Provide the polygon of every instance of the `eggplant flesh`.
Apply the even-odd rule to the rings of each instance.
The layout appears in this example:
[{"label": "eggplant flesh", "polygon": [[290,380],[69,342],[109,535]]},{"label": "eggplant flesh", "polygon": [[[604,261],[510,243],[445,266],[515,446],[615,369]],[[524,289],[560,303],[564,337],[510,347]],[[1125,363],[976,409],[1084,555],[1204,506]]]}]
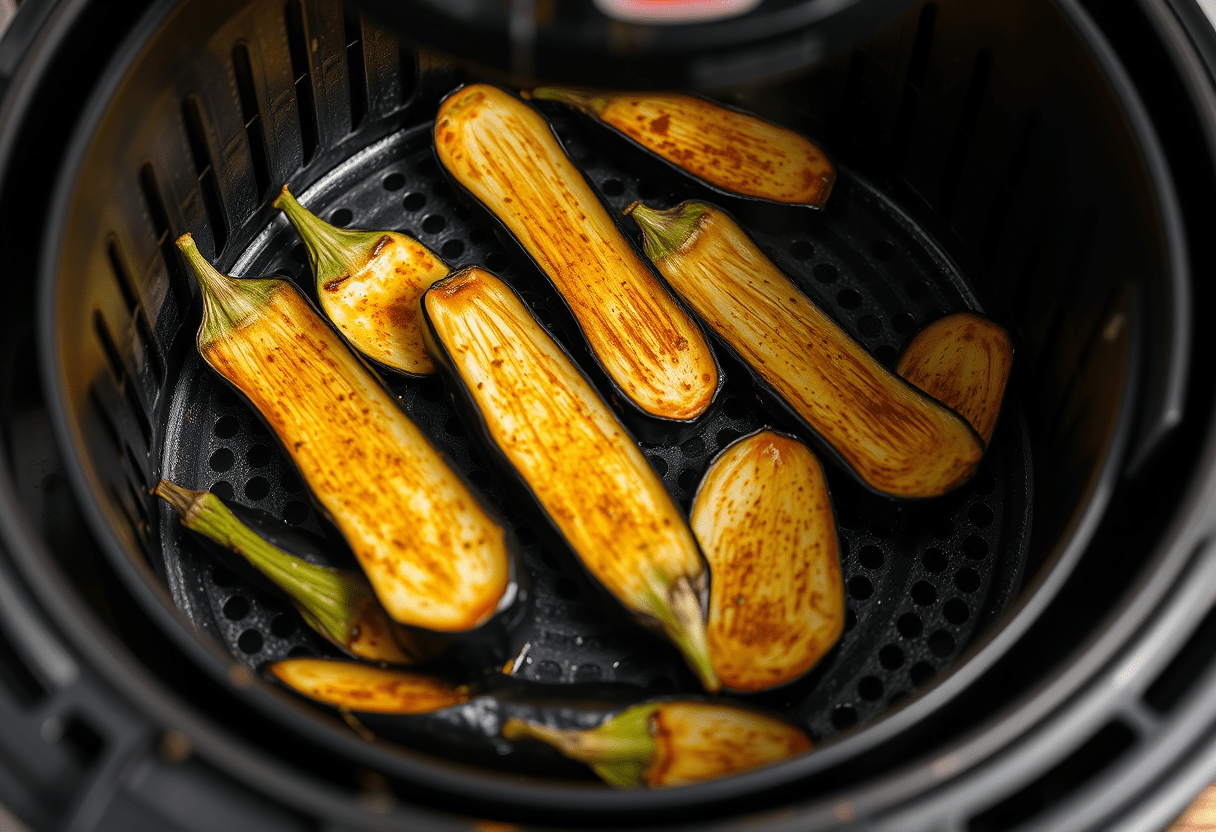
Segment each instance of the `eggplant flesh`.
[{"label": "eggplant flesh", "polygon": [[813,452],[797,439],[769,431],[761,431],[732,443],[712,462],[696,493],[689,521],[710,567],[711,591],[707,633],[711,660],[724,688],[742,692],[756,692],[783,685],[805,674],[829,651],[843,633],[845,603],[834,514],[823,471]]},{"label": "eggplant flesh", "polygon": [[929,498],[944,494],[966,482],[976,472],[985,447],[964,419],[888,370],[797,288],[762,252],[726,212],[705,203],[687,202],[667,211],[657,211],[635,203],[629,210],[643,232],[644,248],[670,286],[751,369],[760,385],[776,393],[811,436],[862,483],[877,493],[900,498]]},{"label": "eggplant flesh", "polygon": [[543,86],[532,91],[531,98],[561,102],[575,108],[710,187],[736,196],[820,208],[826,203],[835,180],[835,170],[823,150],[804,137],[751,114],[732,109],[700,97],[670,92],[608,92]]},{"label": "eggplant flesh", "polygon": [[434,127],[437,158],[456,182],[504,225],[553,284],[578,324],[594,358],[623,400],[651,418],[684,423],[707,412],[719,387],[720,371],[703,331],[671,295],[626,238],[575,165],[568,159],[542,114],[513,95],[493,86],[478,84],[459,89],[442,102]]},{"label": "eggplant flesh", "polygon": [[205,361],[245,397],[277,436],[320,506],[348,542],[385,609],[398,622],[455,647],[458,643],[486,661],[499,663],[513,652],[508,631],[523,619],[529,599],[518,548],[512,536],[488,512],[377,379],[289,282],[275,279],[236,280],[217,273],[186,237],[178,242],[198,276],[204,300],[204,317],[196,344]]},{"label": "eggplant flesh", "polygon": [[641,622],[665,634],[679,648],[704,685],[711,690],[718,687],[705,655],[703,611],[706,572],[696,542],[666,490],[635,442],[571,360],[533,318],[516,294],[494,275],[471,266],[434,285],[425,296],[423,306],[431,352],[451,389],[459,393],[472,416],[474,430],[511,475],[522,483],[563,540],[590,575]]},{"label": "eggplant flesh", "polygon": [[901,377],[956,411],[970,423],[986,444],[990,442],[1000,413],[1013,359],[1013,348],[1008,332],[995,322],[969,312],[948,315],[927,325],[908,344],[898,362],[897,371]]},{"label": "eggplant flesh", "polygon": [[504,725],[504,736],[518,740],[529,738],[550,744],[572,759],[588,764],[606,783],[619,788],[643,787],[664,788],[684,786],[720,778],[771,765],[810,750],[813,745],[803,729],[754,709],[718,702],[691,700],[669,700],[639,704],[626,710],[590,730],[562,730],[515,719]]}]

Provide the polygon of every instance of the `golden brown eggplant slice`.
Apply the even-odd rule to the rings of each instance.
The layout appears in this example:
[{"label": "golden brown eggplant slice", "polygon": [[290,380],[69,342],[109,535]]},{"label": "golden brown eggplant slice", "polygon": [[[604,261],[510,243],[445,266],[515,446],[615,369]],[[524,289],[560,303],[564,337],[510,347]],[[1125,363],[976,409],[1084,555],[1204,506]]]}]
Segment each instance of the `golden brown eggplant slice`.
[{"label": "golden brown eggplant slice", "polygon": [[787,722],[749,708],[704,701],[664,701],[633,706],[591,730],[564,730],[517,719],[508,720],[503,729],[503,737],[515,741],[531,738],[551,744],[566,755],[590,766],[604,781],[617,788],[645,787],[656,788],[684,786],[768,766],[810,750],[813,745],[804,731]]},{"label": "golden brown eggplant slice", "polygon": [[436,152],[448,172],[507,227],[556,287],[578,323],[594,357],[626,400],[653,418],[681,421],[692,420],[708,409],[719,385],[719,369],[702,331],[668,292],[623,234],[576,167],[565,155],[546,121],[534,108],[502,89],[478,83],[453,92],[440,106],[435,129]]},{"label": "golden brown eggplant slice", "polygon": [[992,321],[970,312],[948,315],[924,327],[905,348],[896,369],[900,376],[956,411],[969,421],[986,444],[990,441],[1000,412],[1013,358],[1013,348],[1007,330]]},{"label": "golden brown eggplant slice", "polygon": [[767,430],[750,435],[728,446],[713,462],[699,486],[689,521],[710,567],[711,593],[707,636],[712,664],[725,689],[752,693],[785,684],[803,675],[834,645],[844,630],[845,604],[834,514],[822,469],[812,450],[796,439]]},{"label": "golden brown eggplant slice", "polygon": [[466,687],[453,685],[443,679],[422,673],[379,668],[353,662],[308,658],[293,658],[269,664],[268,671],[286,686],[307,697],[342,710],[389,714],[413,714],[428,713],[468,701],[469,693]]},{"label": "golden brown eggplant slice", "polygon": [[444,633],[466,633],[518,601],[520,576],[513,561],[511,539],[375,377],[289,282],[275,279],[235,279],[219,274],[185,235],[178,243],[194,270],[202,291],[204,313],[196,344],[205,361],[248,399],[279,439],[318,502],[348,542],[389,615],[403,624]]},{"label": "golden brown eggplant slice", "polygon": [[472,266],[452,274],[426,292],[423,305],[429,349],[450,388],[461,396],[482,441],[524,487],[587,571],[638,620],[664,633],[680,650],[707,690],[719,687],[708,660],[702,611],[706,576],[700,552],[686,522],[634,440],[559,345],[540,327],[514,292],[490,273]]},{"label": "golden brown eggplant slice", "polygon": [[777,269],[727,213],[703,202],[686,202],[664,212],[635,203],[629,210],[642,231],[645,251],[675,291],[752,369],[760,384],[775,392],[827,451],[871,489],[893,497],[926,498],[941,495],[964,483],[974,474],[984,451],[981,440],[962,418],[886,369]]},{"label": "golden brown eggplant slice", "polygon": [[425,289],[450,271],[445,263],[421,243],[405,235],[389,231],[363,231],[336,227],[322,220],[300,205],[285,185],[274,205],[286,214],[306,244],[315,279],[317,296],[324,313],[354,348],[379,364],[406,375],[426,375],[435,370],[425,351],[421,329],[420,302]]},{"label": "golden brown eggplant slice", "polygon": [[713,188],[733,195],[820,208],[827,202],[836,174],[825,153],[805,137],[748,113],[735,110],[696,96],[669,92],[618,92],[585,90],[557,87],[543,87],[532,90],[531,98],[557,101],[572,106]]}]

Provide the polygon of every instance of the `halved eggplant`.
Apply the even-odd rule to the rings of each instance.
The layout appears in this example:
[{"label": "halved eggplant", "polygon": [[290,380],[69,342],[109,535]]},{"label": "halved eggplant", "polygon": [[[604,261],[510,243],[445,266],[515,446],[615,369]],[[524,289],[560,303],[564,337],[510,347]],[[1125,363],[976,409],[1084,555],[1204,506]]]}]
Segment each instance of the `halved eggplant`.
[{"label": "halved eggplant", "polygon": [[499,279],[478,267],[461,269],[433,286],[423,299],[429,349],[442,375],[462,403],[473,431],[513,479],[517,480],[580,563],[638,621],[662,633],[676,645],[707,690],[719,687],[708,659],[703,616],[707,577],[697,544],[675,504],[635,442],[570,358],[534,319],[518,296]]},{"label": "halved eggplant", "polygon": [[204,360],[246,398],[282,443],[318,504],[346,539],[385,609],[396,622],[415,628],[417,637],[461,649],[482,663],[498,665],[518,648],[510,634],[525,616],[529,598],[518,544],[401,409],[393,397],[289,281],[275,279],[234,279],[218,273],[185,235],[178,243],[198,278],[203,298],[203,317],[196,344]]},{"label": "halved eggplant", "polygon": [[591,730],[563,730],[518,719],[509,720],[503,727],[503,737],[515,741],[531,738],[550,744],[572,759],[585,763],[608,784],[622,789],[643,786],[652,788],[675,787],[716,779],[770,765],[811,750],[812,744],[805,732],[792,724],[751,708],[717,702],[672,700],[646,703],[629,708]]},{"label": "halved eggplant", "polygon": [[[176,509],[183,526],[226,553],[234,553],[255,569],[288,597],[309,626],[320,635],[352,656],[375,662],[410,664],[426,657],[402,648],[410,644],[409,633],[389,618],[362,572],[318,564],[283,547],[283,541],[295,538],[294,530],[267,514],[256,523],[243,522],[238,513],[246,507],[229,504],[211,492],[186,489],[162,479],[154,492]],[[228,564],[233,560],[230,556],[221,558]]]},{"label": "halved eggplant", "polygon": [[621,92],[586,90],[558,87],[542,87],[532,90],[530,98],[562,102],[616,131],[639,147],[664,159],[670,166],[725,194],[782,203],[822,208],[830,195],[836,172],[823,150],[801,135],[755,116],[696,96],[671,92]]},{"label": "halved eggplant", "polygon": [[906,347],[897,366],[897,372],[906,380],[956,411],[969,422],[987,445],[996,426],[1013,361],[1013,347],[1008,332],[995,322],[971,312],[962,312],[945,316],[925,326]]},{"label": "halved eggplant", "polygon": [[519,774],[585,778],[585,769],[548,746],[529,742],[511,743],[502,736],[502,726],[512,718],[563,729],[591,729],[619,711],[647,697],[645,689],[623,684],[543,684],[490,672],[461,683],[439,674],[375,668],[350,662],[313,659],[290,659],[268,665],[268,676],[297,693],[332,708],[366,740],[381,738],[418,750]]},{"label": "halved eggplant", "polygon": [[821,466],[812,451],[797,439],[765,429],[733,442],[713,460],[694,497],[690,523],[710,568],[711,590],[707,633],[711,662],[725,689],[753,693],[782,685],[804,675],[828,652],[842,634],[846,612],[834,513]]},{"label": "halved eggplant", "polygon": [[354,348],[377,363],[402,374],[415,376],[433,373],[433,364],[424,349],[419,306],[423,292],[434,282],[450,272],[445,262],[421,243],[401,233],[386,231],[365,231],[335,227],[305,210],[284,185],[273,206],[284,212],[305,242],[315,280],[317,297],[326,316]]},{"label": "halved eggplant", "polygon": [[726,212],[705,203],[686,202],[663,212],[636,203],[627,209],[642,230],[644,250],[677,293],[754,372],[757,383],[774,393],[823,449],[873,491],[897,498],[928,498],[944,494],[965,482],[975,473],[984,452],[983,443],[963,418],[886,369],[780,272]]},{"label": "halved eggplant", "polygon": [[455,181],[504,225],[554,286],[580,327],[590,353],[609,379],[632,425],[656,422],[656,432],[686,423],[707,412],[720,386],[720,371],[703,331],[662,284],[617,225],[575,165],[568,159],[543,116],[516,96],[493,86],[475,84],[459,89],[442,101],[435,124],[435,145],[438,158]]}]

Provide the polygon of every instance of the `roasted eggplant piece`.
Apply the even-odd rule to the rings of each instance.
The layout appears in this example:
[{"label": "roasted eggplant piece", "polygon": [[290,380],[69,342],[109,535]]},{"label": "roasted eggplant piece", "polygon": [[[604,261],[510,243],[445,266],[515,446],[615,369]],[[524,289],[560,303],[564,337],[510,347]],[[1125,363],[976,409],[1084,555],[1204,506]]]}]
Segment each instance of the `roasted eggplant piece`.
[{"label": "roasted eggplant piece", "polygon": [[410,664],[422,657],[404,651],[398,640],[408,644],[410,634],[390,619],[376,598],[365,576],[360,571],[320,565],[283,549],[283,540],[294,538],[291,529],[277,530],[269,516],[256,523],[243,522],[237,512],[244,507],[230,506],[218,496],[206,491],[189,490],[162,479],[154,492],[176,509],[183,527],[243,559],[287,596],[309,626],[321,636],[352,656],[375,662]]},{"label": "roasted eggplant piece", "polygon": [[835,178],[834,167],[823,151],[805,137],[757,117],[695,96],[670,92],[612,92],[541,86],[530,93],[532,99],[558,101],[578,110],[709,187],[729,195],[822,208],[830,194]]},{"label": "roasted eggplant piece", "polygon": [[607,783],[618,788],[646,787],[657,788],[682,786],[737,774],[782,761],[810,750],[813,745],[805,732],[790,723],[749,708],[715,702],[671,700],[635,705],[590,730],[563,730],[511,718],[503,727],[503,736],[514,742],[529,738],[550,744],[571,758],[586,764]]},{"label": "roasted eggplant piece", "polygon": [[807,673],[828,651],[843,633],[845,603],[834,514],[822,468],[812,451],[797,439],[765,429],[732,443],[712,462],[695,495],[689,522],[709,565],[711,590],[707,633],[711,662],[724,688],[741,692],[756,692],[783,685]]},{"label": "roasted eggplant piece", "polygon": [[622,232],[559,144],[546,120],[535,109],[503,89],[481,84],[463,87],[446,98],[439,108],[435,130],[436,155],[451,176],[505,226],[553,284],[580,327],[592,355],[614,387],[616,396],[639,411],[630,420],[686,423],[707,411],[719,387],[719,368],[702,330],[665,288]]},{"label": "roasted eggplant piece", "polygon": [[627,209],[643,232],[643,248],[675,291],[753,371],[760,386],[771,391],[828,454],[875,492],[898,498],[931,498],[957,488],[974,474],[984,452],[983,443],[969,425],[954,412],[891,373],[783,275],[727,213],[703,202],[686,202],[663,212],[636,203]]},{"label": "roasted eggplant piece", "polygon": [[429,352],[466,411],[472,429],[512,478],[520,482],[557,534],[592,577],[638,621],[662,633],[676,645],[707,690],[719,687],[708,659],[703,614],[707,580],[704,564],[691,531],[637,444],[565,352],[534,319],[517,295],[499,279],[477,267],[461,269],[433,286],[423,298]]},{"label": "roasted eggplant piece", "polygon": [[277,279],[233,279],[217,272],[186,235],[177,242],[193,268],[203,296],[203,317],[196,344],[204,360],[246,398],[278,437],[321,509],[343,535],[389,615],[424,639],[429,635],[486,664],[498,665],[518,648],[508,635],[525,616],[528,597],[518,545],[402,410],[372,372],[352,352],[291,283]]},{"label": "roasted eggplant piece", "polygon": [[502,725],[512,718],[557,728],[574,730],[592,728],[613,714],[648,697],[644,689],[624,684],[544,684],[493,673],[460,682],[440,675],[393,669],[381,669],[344,661],[312,659],[290,659],[268,665],[268,675],[275,681],[304,696],[337,710],[344,720],[365,739],[382,738],[421,751],[514,773],[583,778],[587,770],[548,746],[533,742],[511,743],[501,735]]},{"label": "roasted eggplant piece", "polygon": [[1000,412],[1013,360],[1013,348],[1008,332],[993,321],[969,312],[948,315],[924,327],[906,347],[898,362],[897,371],[901,377],[956,411],[969,422],[987,445],[990,441]]},{"label": "roasted eggplant piece", "polygon": [[432,362],[425,352],[421,330],[420,305],[422,294],[430,285],[450,272],[446,264],[423,244],[403,234],[389,231],[364,231],[335,227],[312,214],[293,197],[286,185],[273,205],[284,212],[304,241],[315,278],[316,291],[322,310],[348,342],[366,357],[394,371],[412,376],[434,373]]}]

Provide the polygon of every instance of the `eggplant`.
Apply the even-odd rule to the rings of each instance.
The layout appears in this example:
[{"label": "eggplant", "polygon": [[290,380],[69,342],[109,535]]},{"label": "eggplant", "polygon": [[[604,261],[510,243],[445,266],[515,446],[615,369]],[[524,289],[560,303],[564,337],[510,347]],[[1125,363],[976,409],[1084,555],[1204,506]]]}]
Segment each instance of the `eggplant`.
[{"label": "eggplant", "polygon": [[513,290],[492,274],[470,266],[433,285],[423,299],[428,348],[474,433],[506,472],[517,481],[580,564],[638,622],[665,635],[679,649],[706,689],[715,691],[719,685],[708,659],[703,618],[707,575],[695,539],[673,501],[633,438],[562,348],[539,325]]},{"label": "eggplant", "polygon": [[1001,409],[1012,365],[1014,351],[1008,332],[995,322],[971,312],[962,312],[945,316],[927,325],[909,343],[899,359],[897,371],[901,377],[956,411],[971,424],[987,446],[990,441]]},{"label": "eggplant", "polygon": [[404,234],[388,231],[365,231],[336,227],[318,218],[298,203],[285,185],[273,205],[284,212],[304,241],[315,279],[317,297],[326,316],[353,347],[380,366],[410,377],[434,373],[433,364],[425,351],[421,330],[420,303],[423,292],[435,281],[450,272],[443,260],[420,242]]},{"label": "eggplant", "polygon": [[801,135],[755,116],[696,96],[671,92],[616,92],[540,86],[529,93],[532,99],[556,101],[574,108],[711,189],[727,195],[822,209],[835,181],[835,169],[823,150]]},{"label": "eggplant", "polygon": [[694,496],[690,524],[709,565],[711,591],[707,633],[711,662],[725,689],[752,693],[786,684],[804,675],[829,651],[842,634],[846,612],[835,519],[823,470],[813,452],[796,438],[763,429],[731,444],[712,461]]},{"label": "eggplant", "polygon": [[[181,523],[187,529],[253,567],[289,598],[309,627],[349,655],[375,662],[410,664],[429,657],[408,649],[410,633],[389,618],[376,598],[365,576],[359,571],[322,565],[284,548],[284,542],[299,539],[294,530],[269,515],[253,523],[245,522],[237,515],[243,507],[229,504],[211,492],[186,489],[162,479],[154,492],[177,510]],[[309,546],[308,554],[316,558],[317,547]],[[231,564],[233,558],[223,557],[225,563]]]},{"label": "eggplant", "polygon": [[269,678],[297,693],[336,710],[352,729],[368,740],[380,738],[411,748],[482,766],[520,773],[578,778],[586,776],[586,769],[548,746],[531,742],[513,743],[502,737],[501,727],[512,718],[560,729],[591,729],[619,711],[647,698],[647,690],[626,684],[543,684],[492,672],[462,682],[449,676],[396,669],[382,669],[345,661],[317,659],[290,659],[268,665]]},{"label": "eggplant", "polygon": [[285,448],[319,507],[347,541],[385,610],[396,622],[409,627],[420,641],[459,650],[468,660],[497,665],[518,649],[512,634],[526,616],[530,600],[519,544],[398,405],[397,401],[290,282],[273,278],[236,280],[216,272],[187,234],[177,241],[201,286],[203,315],[196,346],[206,362],[250,402]]},{"label": "eggplant", "polygon": [[635,203],[627,209],[643,232],[643,248],[676,293],[715,331],[723,343],[749,366],[761,388],[771,391],[819,447],[872,491],[896,498],[930,498],[944,494],[966,482],[976,471],[985,449],[982,440],[964,419],[888,370],[784,276],[725,211],[702,202],[686,202],[663,212]]},{"label": "eggplant", "polygon": [[501,222],[551,282],[580,328],[592,358],[610,382],[612,393],[633,425],[656,437],[679,429],[709,410],[722,381],[717,361],[700,327],[670,294],[618,226],[574,164],[569,160],[542,114],[515,96],[494,86],[474,84],[455,91],[441,103],[435,125],[435,149],[440,162],[457,184]]},{"label": "eggplant", "polygon": [[610,786],[621,788],[645,787],[654,788],[678,787],[729,776],[773,764],[811,750],[812,742],[805,732],[793,724],[751,708],[726,703],[689,700],[668,700],[635,705],[590,730],[564,730],[513,718],[503,725],[503,736],[512,741],[534,739],[552,745],[571,758],[585,763]]}]

